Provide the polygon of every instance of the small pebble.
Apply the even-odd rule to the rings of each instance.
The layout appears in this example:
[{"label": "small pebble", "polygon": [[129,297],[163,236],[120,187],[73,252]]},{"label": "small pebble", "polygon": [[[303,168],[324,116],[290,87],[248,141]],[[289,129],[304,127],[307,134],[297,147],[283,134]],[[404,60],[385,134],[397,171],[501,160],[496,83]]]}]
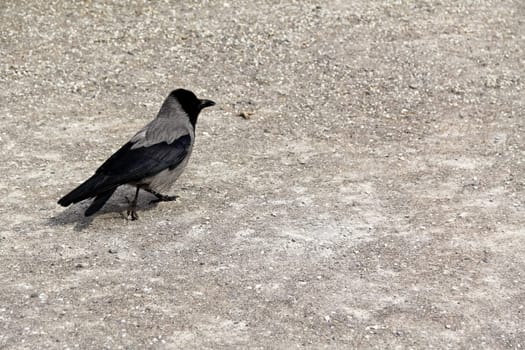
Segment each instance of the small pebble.
[{"label": "small pebble", "polygon": [[243,111],[238,114],[238,116],[239,116],[246,120],[250,119],[251,117],[254,113],[255,112]]}]

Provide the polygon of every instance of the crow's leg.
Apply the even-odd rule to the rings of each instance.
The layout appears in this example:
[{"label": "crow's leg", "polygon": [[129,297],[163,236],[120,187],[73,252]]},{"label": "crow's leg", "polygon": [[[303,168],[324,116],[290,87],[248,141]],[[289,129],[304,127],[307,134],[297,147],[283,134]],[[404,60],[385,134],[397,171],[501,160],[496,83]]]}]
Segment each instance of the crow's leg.
[{"label": "crow's leg", "polygon": [[126,196],[126,198],[129,204],[127,211],[127,215],[128,217],[131,216],[131,220],[133,220],[133,221],[138,219],[138,215],[136,211],[137,202],[138,200],[138,196],[140,188],[137,185],[136,189],[136,193],[134,198],[131,202]]},{"label": "crow's leg", "polygon": [[150,193],[156,196],[158,198],[153,200],[152,201],[151,199],[150,204],[167,201],[175,201],[175,200],[180,197],[176,195],[170,196],[161,194],[151,189],[143,189]]}]

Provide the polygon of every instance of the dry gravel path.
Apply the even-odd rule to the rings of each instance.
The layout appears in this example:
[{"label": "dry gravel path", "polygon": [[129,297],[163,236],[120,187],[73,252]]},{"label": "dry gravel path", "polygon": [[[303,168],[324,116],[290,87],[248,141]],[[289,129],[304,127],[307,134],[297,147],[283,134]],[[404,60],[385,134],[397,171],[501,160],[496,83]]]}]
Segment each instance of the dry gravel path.
[{"label": "dry gravel path", "polygon": [[[525,4],[522,0],[438,1],[261,1],[195,2],[121,1],[45,2],[5,0],[0,3],[0,191],[0,349],[70,348],[122,349],[517,349],[525,347],[525,164]],[[59,197],[90,175],[98,165],[155,115],[167,92],[181,86],[219,103],[199,120],[195,149],[187,171],[172,190],[181,200],[150,207],[144,198],[140,220],[134,223],[121,217],[132,189],[120,190],[101,214],[89,221],[82,216],[86,203],[65,210],[55,204]]]}]

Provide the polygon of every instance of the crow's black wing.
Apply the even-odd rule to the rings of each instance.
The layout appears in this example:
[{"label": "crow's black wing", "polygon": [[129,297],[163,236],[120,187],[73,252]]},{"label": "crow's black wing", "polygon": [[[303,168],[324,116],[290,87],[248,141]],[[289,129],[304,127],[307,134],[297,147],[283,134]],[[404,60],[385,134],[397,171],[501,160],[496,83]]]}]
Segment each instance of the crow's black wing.
[{"label": "crow's black wing", "polygon": [[57,202],[63,206],[67,206],[72,203],[76,203],[89,198],[105,194],[119,186],[127,183],[139,181],[147,177],[152,176],[166,169],[173,169],[181,163],[185,158],[191,145],[191,139],[190,135],[185,135],[170,143],[163,142],[145,147],[140,147],[132,150],[133,143],[129,142],[123,146],[98,168],[94,175]]},{"label": "crow's black wing", "polygon": [[121,183],[121,184],[140,180],[158,173],[165,169],[173,169],[182,162],[187,155],[191,142],[191,135],[184,135],[173,142],[169,144],[165,142],[159,143],[145,147],[141,147],[132,149],[133,143],[127,143],[122,147],[97,169],[96,174],[113,178],[113,181]]}]

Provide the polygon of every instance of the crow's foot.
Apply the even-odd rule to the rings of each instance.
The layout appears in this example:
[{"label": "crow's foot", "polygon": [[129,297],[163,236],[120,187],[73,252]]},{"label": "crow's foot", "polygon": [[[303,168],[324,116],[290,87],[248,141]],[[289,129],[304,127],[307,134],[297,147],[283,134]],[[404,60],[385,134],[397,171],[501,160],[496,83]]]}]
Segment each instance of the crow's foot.
[{"label": "crow's foot", "polygon": [[138,219],[139,217],[136,211],[137,201],[138,201],[139,187],[137,187],[135,196],[133,200],[131,200],[127,197],[125,197],[128,203],[127,216],[128,217],[132,216],[131,217],[131,220],[134,221]]},{"label": "crow's foot", "polygon": [[180,197],[176,195],[170,196],[161,194],[153,190],[149,189],[144,189],[158,198],[155,199],[150,201],[150,204],[161,202],[174,201],[178,198]]},{"label": "crow's foot", "polygon": [[151,199],[150,204],[157,203],[161,202],[174,201],[180,197],[176,195],[171,196],[167,195],[157,195],[157,199],[152,200]]}]

